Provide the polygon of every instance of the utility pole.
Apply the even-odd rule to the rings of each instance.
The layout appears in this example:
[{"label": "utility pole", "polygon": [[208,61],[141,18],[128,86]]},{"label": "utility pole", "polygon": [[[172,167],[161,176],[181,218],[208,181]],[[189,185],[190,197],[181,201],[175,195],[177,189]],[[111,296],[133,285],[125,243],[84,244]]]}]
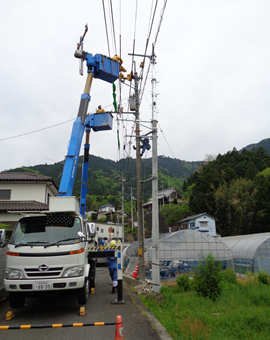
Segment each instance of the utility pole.
[{"label": "utility pole", "polygon": [[122,183],[122,243],[124,243],[124,184],[127,179],[123,176],[121,179]]},{"label": "utility pole", "polygon": [[145,276],[144,253],[144,244],[143,232],[142,209],[142,201],[141,178],[141,167],[140,144],[140,133],[139,110],[140,105],[139,100],[138,77],[136,70],[136,65],[134,61],[134,73],[135,87],[136,109],[136,162],[137,184],[137,204],[138,238],[138,253],[139,273],[139,277],[141,281],[145,281]]},{"label": "utility pole", "polygon": [[133,229],[133,192],[132,189],[133,189],[131,186],[131,229]]},{"label": "utility pole", "polygon": [[156,63],[154,50],[154,46],[153,44],[152,51],[151,61],[152,65],[152,269],[152,284],[154,293],[159,293],[160,289],[160,267],[159,244],[159,220],[158,197],[158,170],[157,147],[157,131],[156,108],[156,90],[155,67],[155,63]]}]

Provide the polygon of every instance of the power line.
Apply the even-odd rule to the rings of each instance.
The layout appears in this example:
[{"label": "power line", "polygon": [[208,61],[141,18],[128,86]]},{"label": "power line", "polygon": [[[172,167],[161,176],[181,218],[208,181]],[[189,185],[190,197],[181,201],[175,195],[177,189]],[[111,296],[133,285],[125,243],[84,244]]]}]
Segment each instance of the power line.
[{"label": "power line", "polygon": [[160,124],[158,123],[161,133],[162,133],[165,140],[174,158],[176,158],[167,140],[164,134],[162,129],[161,128]]},{"label": "power line", "polygon": [[74,121],[74,117],[73,119],[68,120],[64,122],[56,124],[51,126],[36,130],[22,134],[14,136],[1,139],[0,140],[1,141],[3,141],[11,139],[20,137],[31,134],[42,131],[48,129],[61,125],[62,125],[71,121]]},{"label": "power line", "polygon": [[109,41],[108,32],[107,26],[106,15],[104,3],[104,0],[102,0],[103,8],[104,18],[106,33],[107,41],[108,49],[109,57],[111,56],[110,51]]},{"label": "power line", "polygon": [[110,0],[110,11],[111,17],[112,27],[113,33],[114,49],[114,53],[117,54],[116,40],[115,35],[114,20],[113,11],[112,4],[112,0]]}]

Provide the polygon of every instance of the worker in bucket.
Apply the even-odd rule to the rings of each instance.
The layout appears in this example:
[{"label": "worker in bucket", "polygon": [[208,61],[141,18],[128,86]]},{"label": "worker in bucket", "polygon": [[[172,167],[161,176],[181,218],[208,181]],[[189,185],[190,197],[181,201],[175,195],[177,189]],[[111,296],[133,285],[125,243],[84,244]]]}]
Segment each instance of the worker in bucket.
[{"label": "worker in bucket", "polygon": [[[118,281],[117,280],[117,258],[115,257],[110,257],[106,258],[107,263],[109,267],[109,270],[110,276],[113,282],[113,286],[112,289],[111,294],[113,294],[117,292]],[[115,247],[116,245],[116,241],[114,240],[113,239],[110,243],[110,247]]]}]

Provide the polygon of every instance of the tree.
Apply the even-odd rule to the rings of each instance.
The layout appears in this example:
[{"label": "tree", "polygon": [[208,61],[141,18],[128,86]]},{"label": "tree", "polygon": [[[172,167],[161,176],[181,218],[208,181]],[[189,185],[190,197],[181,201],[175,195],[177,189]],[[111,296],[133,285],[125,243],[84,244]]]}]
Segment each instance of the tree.
[{"label": "tree", "polygon": [[165,223],[169,226],[184,218],[188,216],[190,212],[188,205],[181,205],[169,204],[165,204],[167,205],[163,205],[160,213],[163,218],[165,219]]},{"label": "tree", "polygon": [[253,224],[253,220],[256,204],[256,194],[257,190],[255,189],[251,180],[241,178],[232,181],[230,184],[225,183],[218,188],[215,193],[215,202],[216,208],[215,215],[220,221],[219,231],[222,236],[226,236],[246,234],[250,233]]},{"label": "tree", "polygon": [[221,270],[222,264],[216,260],[212,254],[210,254],[194,269],[194,287],[198,294],[204,297],[209,298],[215,301],[218,299],[221,293],[221,280],[222,282]]}]

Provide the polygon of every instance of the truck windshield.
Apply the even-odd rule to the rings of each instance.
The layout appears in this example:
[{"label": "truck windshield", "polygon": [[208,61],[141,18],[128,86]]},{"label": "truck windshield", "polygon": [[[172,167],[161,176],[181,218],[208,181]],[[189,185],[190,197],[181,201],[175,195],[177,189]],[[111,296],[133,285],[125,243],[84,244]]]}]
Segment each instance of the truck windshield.
[{"label": "truck windshield", "polygon": [[22,218],[18,223],[12,235],[10,242],[11,244],[23,246],[24,245],[31,245],[29,246],[38,245],[47,245],[52,243],[63,244],[67,244],[76,243],[80,241],[80,239],[78,235],[78,231],[81,231],[81,223],[78,217],[59,215],[47,215],[49,216],[30,217]]}]

